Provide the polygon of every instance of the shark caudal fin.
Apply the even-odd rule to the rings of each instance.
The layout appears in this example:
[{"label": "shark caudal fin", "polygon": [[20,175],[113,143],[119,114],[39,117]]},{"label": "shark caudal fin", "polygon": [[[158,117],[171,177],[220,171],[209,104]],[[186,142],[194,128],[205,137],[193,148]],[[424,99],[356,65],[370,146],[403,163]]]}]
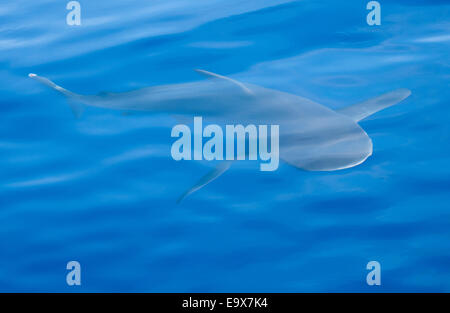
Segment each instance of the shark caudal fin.
[{"label": "shark caudal fin", "polygon": [[81,117],[82,114],[84,110],[84,106],[80,101],[81,95],[72,92],[56,84],[50,80],[44,77],[41,77],[35,74],[31,73],[28,76],[33,79],[59,92],[66,96],[70,107],[74,116],[77,118]]},{"label": "shark caudal fin", "polygon": [[407,89],[398,89],[377,97],[337,110],[337,112],[347,116],[351,118],[356,122],[357,122],[379,111],[396,104],[400,102],[405,99],[411,95],[411,91]]}]

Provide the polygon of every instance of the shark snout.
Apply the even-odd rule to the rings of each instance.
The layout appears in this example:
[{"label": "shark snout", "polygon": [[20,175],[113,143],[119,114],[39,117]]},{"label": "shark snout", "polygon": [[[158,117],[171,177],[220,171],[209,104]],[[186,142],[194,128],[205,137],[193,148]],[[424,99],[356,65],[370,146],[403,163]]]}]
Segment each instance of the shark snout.
[{"label": "shark snout", "polygon": [[363,163],[372,153],[373,149],[372,140],[362,128],[357,124],[351,121],[351,124],[341,125],[316,132],[297,134],[292,134],[286,137],[280,139],[281,150],[281,158],[288,163],[302,169],[313,171],[331,171],[349,168]]},{"label": "shark snout", "polygon": [[353,167],[363,163],[365,161],[372,155],[373,147],[372,140],[363,129],[358,126],[357,129],[346,136],[333,138],[336,139],[330,144],[318,148],[316,152],[316,157],[306,164],[306,170],[323,171],[331,171],[345,169]]}]

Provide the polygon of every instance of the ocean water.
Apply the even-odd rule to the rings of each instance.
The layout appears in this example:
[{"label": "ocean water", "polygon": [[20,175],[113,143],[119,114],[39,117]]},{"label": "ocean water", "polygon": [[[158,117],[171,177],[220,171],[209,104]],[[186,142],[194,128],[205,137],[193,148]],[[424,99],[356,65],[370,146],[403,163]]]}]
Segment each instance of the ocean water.
[{"label": "ocean water", "polygon": [[[66,25],[66,1],[1,1],[0,7],[0,291],[121,292],[377,292],[450,291],[450,83],[450,2],[442,0],[381,0],[381,26],[370,26],[366,24],[367,1],[211,0],[81,1],[81,26]],[[77,93],[120,92],[154,85],[179,83],[203,79],[193,70],[198,68],[233,77],[238,80],[299,95],[336,109],[400,88],[409,88],[413,94],[404,101],[360,122],[373,141],[373,155],[360,166],[336,172],[305,172],[282,163],[276,172],[262,172],[255,166],[234,166],[218,179],[176,205],[176,198],[211,168],[195,161],[176,162],[170,157],[171,129],[177,122],[165,114],[141,114],[126,116],[117,111],[88,107],[81,119],[74,119],[64,97],[26,77],[30,72],[40,74]],[[81,264],[82,286],[66,285],[66,264],[73,259]],[[366,285],[366,264],[373,259],[381,264],[381,286]]]}]

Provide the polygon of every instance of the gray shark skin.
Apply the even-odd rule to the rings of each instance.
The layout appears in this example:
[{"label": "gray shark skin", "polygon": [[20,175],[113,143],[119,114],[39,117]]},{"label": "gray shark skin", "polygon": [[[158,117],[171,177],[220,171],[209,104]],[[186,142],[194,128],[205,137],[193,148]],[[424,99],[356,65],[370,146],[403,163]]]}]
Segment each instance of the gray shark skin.
[{"label": "gray shark skin", "polygon": [[[307,171],[331,171],[349,168],[361,164],[371,155],[373,150],[371,139],[357,122],[408,97],[412,92],[407,89],[398,89],[372,99],[335,111],[320,104],[299,96],[250,84],[239,82],[227,77],[201,70],[196,70],[210,79],[194,82],[150,87],[122,93],[100,93],[96,95],[80,95],[67,90],[45,78],[29,73],[30,77],[58,91],[66,96],[76,117],[81,116],[83,104],[92,106],[125,111],[165,112],[179,117],[203,116],[204,123],[227,124],[279,125],[280,159],[293,166]],[[203,178],[181,196],[179,200],[204,186],[225,172],[229,165],[221,165]]]}]

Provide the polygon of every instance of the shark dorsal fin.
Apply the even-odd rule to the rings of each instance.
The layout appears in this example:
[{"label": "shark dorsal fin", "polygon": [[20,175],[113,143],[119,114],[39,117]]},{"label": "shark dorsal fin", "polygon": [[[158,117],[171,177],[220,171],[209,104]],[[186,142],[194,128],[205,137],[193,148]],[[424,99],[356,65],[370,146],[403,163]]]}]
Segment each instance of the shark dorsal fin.
[{"label": "shark dorsal fin", "polygon": [[195,69],[196,72],[206,76],[209,78],[215,78],[227,81],[233,84],[238,87],[244,92],[249,95],[251,95],[253,94],[251,90],[242,83],[228,77],[217,74],[203,70],[199,69]]}]

